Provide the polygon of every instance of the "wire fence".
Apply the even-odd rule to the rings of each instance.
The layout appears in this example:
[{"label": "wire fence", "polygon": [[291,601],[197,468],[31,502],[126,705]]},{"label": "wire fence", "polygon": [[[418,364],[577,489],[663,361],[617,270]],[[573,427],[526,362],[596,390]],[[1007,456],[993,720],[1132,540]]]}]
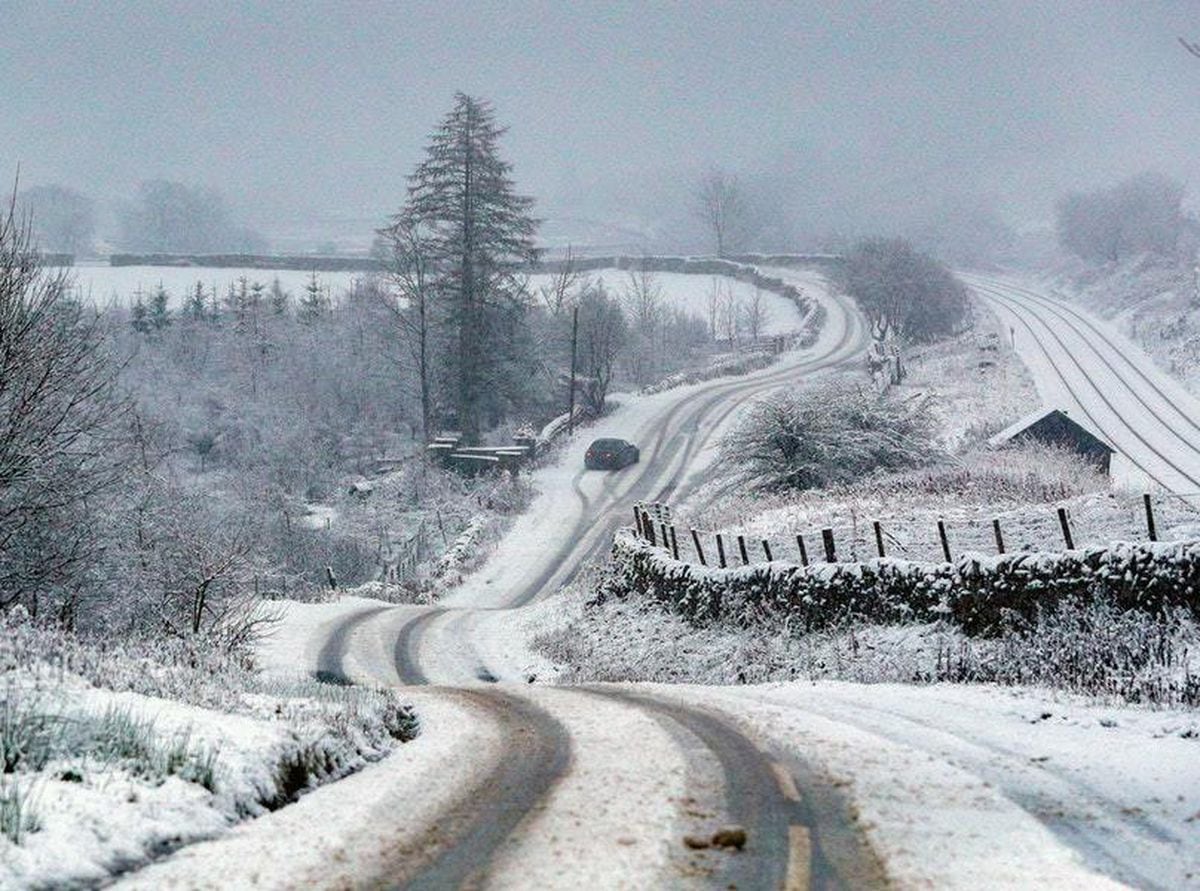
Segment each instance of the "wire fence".
[{"label": "wire fence", "polygon": [[[917,549],[890,532],[880,519],[854,524],[849,534],[830,526],[786,536],[757,537],[742,533],[708,532],[675,524],[670,506],[653,502],[634,505],[635,532],[646,542],[669,551],[675,560],[720,568],[751,565],[779,561],[807,566],[811,563],[858,562],[865,559],[889,557],[951,561],[963,553],[993,552],[1001,554],[1075,550],[1083,543],[1076,520],[1066,506],[1052,507],[1035,517],[1022,517],[1019,523],[1012,517],[993,516],[986,524],[987,541],[983,541],[981,523],[972,523],[967,535],[962,526],[954,527],[942,517],[933,521],[929,536],[933,550]],[[1123,538],[1160,541],[1160,528],[1153,495],[1142,494],[1138,518],[1123,527]],[[968,547],[961,546],[963,540],[970,542]]]}]

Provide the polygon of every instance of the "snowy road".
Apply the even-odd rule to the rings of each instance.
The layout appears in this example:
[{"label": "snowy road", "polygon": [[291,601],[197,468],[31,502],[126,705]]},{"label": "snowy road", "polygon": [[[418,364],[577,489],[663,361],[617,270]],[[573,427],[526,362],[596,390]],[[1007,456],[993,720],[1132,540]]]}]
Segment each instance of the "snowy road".
[{"label": "snowy road", "polygon": [[1003,279],[963,275],[978,296],[992,308],[1012,333],[1018,353],[1032,372],[1045,405],[1066,409],[1070,415],[1096,432],[1119,452],[1113,467],[1113,475],[1128,485],[1158,489],[1180,496],[1193,505],[1200,505],[1200,402],[1154,365],[1151,358],[1104,322],[1076,306],[1035,289]]},{"label": "snowy road", "polygon": [[[384,606],[370,600],[293,606],[280,638],[263,652],[267,667],[382,684],[438,684],[409,688],[424,725],[421,737],[378,765],[130,878],[130,887],[695,888],[1173,888],[1200,886],[1200,759],[1194,756],[1200,724],[1191,714],[1103,708],[1058,697],[975,687],[906,687],[828,683],[719,688],[629,685],[574,688],[525,683],[531,657],[518,616],[553,593],[608,543],[636,500],[669,500],[701,482],[713,459],[712,443],[736,410],[765,389],[857,359],[866,336],[855,312],[830,298],[830,323],[813,350],[750,377],[708,383],[629,402],[569,446],[565,459],[539,472],[540,496],[482,569],[436,607]],[[1006,284],[975,278],[972,285],[1018,328],[1017,343],[1048,399],[1069,398],[1145,472],[1181,495],[1188,489],[1196,457],[1173,431],[1189,410],[1153,373],[1099,358],[1103,334],[1066,309]],[[580,473],[585,439],[619,435],[641,444],[644,463],[620,474]],[[727,824],[747,830],[745,851],[692,846]],[[214,883],[205,865],[220,864],[222,879]]]}]

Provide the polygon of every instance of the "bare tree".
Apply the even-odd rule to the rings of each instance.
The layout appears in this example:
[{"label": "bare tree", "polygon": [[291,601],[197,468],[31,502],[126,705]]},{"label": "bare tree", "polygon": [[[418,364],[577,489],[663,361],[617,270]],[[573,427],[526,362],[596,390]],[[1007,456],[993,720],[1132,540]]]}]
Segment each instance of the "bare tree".
[{"label": "bare tree", "polygon": [[747,207],[743,193],[735,176],[719,168],[711,168],[701,179],[695,195],[695,212],[712,236],[717,256],[724,257],[744,234]]},{"label": "bare tree", "polygon": [[715,275],[711,280],[710,288],[707,297],[707,319],[710,336],[714,340],[718,339],[718,324],[722,302],[723,286],[722,279]]},{"label": "bare tree", "polygon": [[1182,204],[1185,190],[1181,183],[1157,173],[1144,172],[1109,187],[1085,193],[1072,192],[1062,197],[1057,204],[1057,227],[1060,244],[1086,261],[1099,263],[1116,262],[1144,252],[1171,257],[1176,253],[1187,223]]},{"label": "bare tree", "polygon": [[739,310],[744,328],[752,343],[756,344],[761,336],[766,318],[766,309],[761,288],[756,287],[753,296],[744,299],[740,302]]},{"label": "bare tree", "polygon": [[726,285],[720,293],[717,310],[717,315],[719,338],[728,342],[731,348],[737,348],[739,337],[741,320],[737,300],[731,287]]},{"label": "bare tree", "polygon": [[666,314],[662,288],[656,275],[644,263],[628,271],[622,294],[622,304],[628,318],[631,329],[632,348],[628,358],[632,377],[640,386],[649,383],[662,365]]},{"label": "bare tree", "polygon": [[859,242],[846,252],[837,279],[842,291],[853,298],[870,323],[874,339],[881,341],[896,336],[915,341],[931,341],[951,334],[970,320],[970,307],[966,289],[949,270],[902,239],[872,238]]},{"label": "bare tree", "polygon": [[392,225],[379,233],[387,249],[384,260],[391,289],[379,291],[383,304],[396,324],[408,348],[417,376],[422,424],[422,440],[429,442],[433,413],[431,291],[432,283],[430,249],[430,232],[412,212],[398,215]]},{"label": "bare tree", "polygon": [[588,280],[578,268],[572,247],[568,245],[565,255],[557,271],[551,275],[549,283],[540,287],[539,295],[547,311],[555,318],[561,317],[565,311],[572,309],[578,295],[589,286]]},{"label": "bare tree", "polygon": [[117,364],[110,358],[98,315],[69,297],[69,278],[41,268],[32,239],[32,226],[18,219],[12,202],[0,219],[0,556],[0,607],[22,599],[36,612],[41,595],[69,588],[87,566],[99,545],[92,516],[100,497],[118,478],[117,428],[126,404],[117,394]]},{"label": "bare tree", "polygon": [[95,230],[95,205],[89,198],[70,188],[58,185],[43,185],[24,190],[18,199],[24,213],[29,214],[34,223],[35,236],[41,249],[75,254],[91,251]]},{"label": "bare tree", "polygon": [[602,410],[614,375],[618,359],[628,340],[628,324],[619,304],[611,298],[601,284],[582,290],[579,300],[580,317],[579,350],[580,387],[586,409],[593,415],[598,415]]}]

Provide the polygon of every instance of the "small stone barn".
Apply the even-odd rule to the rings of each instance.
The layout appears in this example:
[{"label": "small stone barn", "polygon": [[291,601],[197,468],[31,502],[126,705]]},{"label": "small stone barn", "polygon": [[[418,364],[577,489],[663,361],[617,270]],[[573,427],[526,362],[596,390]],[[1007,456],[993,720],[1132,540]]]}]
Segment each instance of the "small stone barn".
[{"label": "small stone barn", "polygon": [[1090,430],[1071,418],[1064,409],[1042,409],[1021,419],[989,440],[990,445],[996,446],[1025,441],[1035,441],[1068,449],[1079,454],[1107,475],[1110,470],[1111,457],[1116,450]]}]

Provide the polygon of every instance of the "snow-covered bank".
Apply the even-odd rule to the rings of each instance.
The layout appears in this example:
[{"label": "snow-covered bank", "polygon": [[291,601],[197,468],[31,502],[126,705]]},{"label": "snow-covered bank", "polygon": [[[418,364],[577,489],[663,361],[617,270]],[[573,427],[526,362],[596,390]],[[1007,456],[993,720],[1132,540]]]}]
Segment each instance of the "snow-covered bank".
[{"label": "snow-covered bank", "polygon": [[236,827],[214,840],[186,848],[166,860],[127,877],[114,887],[136,889],[287,888],[349,888],[388,874],[390,867],[420,857],[425,848],[437,844],[435,821],[465,790],[479,786],[502,749],[502,739],[493,725],[481,720],[468,706],[443,697],[432,697],[413,692],[408,698],[420,714],[422,734],[379,762],[349,777],[308,794],[293,805]]},{"label": "snow-covered bank", "polygon": [[192,665],[186,652],[127,645],[102,651],[62,633],[7,621],[0,630],[0,667],[3,671],[0,748],[5,773],[0,778],[0,888],[41,888],[95,885],[196,841],[220,836],[236,823],[281,807],[308,790],[351,773],[387,754],[417,731],[414,717],[394,691],[333,686],[296,675],[265,677],[211,657]]}]

